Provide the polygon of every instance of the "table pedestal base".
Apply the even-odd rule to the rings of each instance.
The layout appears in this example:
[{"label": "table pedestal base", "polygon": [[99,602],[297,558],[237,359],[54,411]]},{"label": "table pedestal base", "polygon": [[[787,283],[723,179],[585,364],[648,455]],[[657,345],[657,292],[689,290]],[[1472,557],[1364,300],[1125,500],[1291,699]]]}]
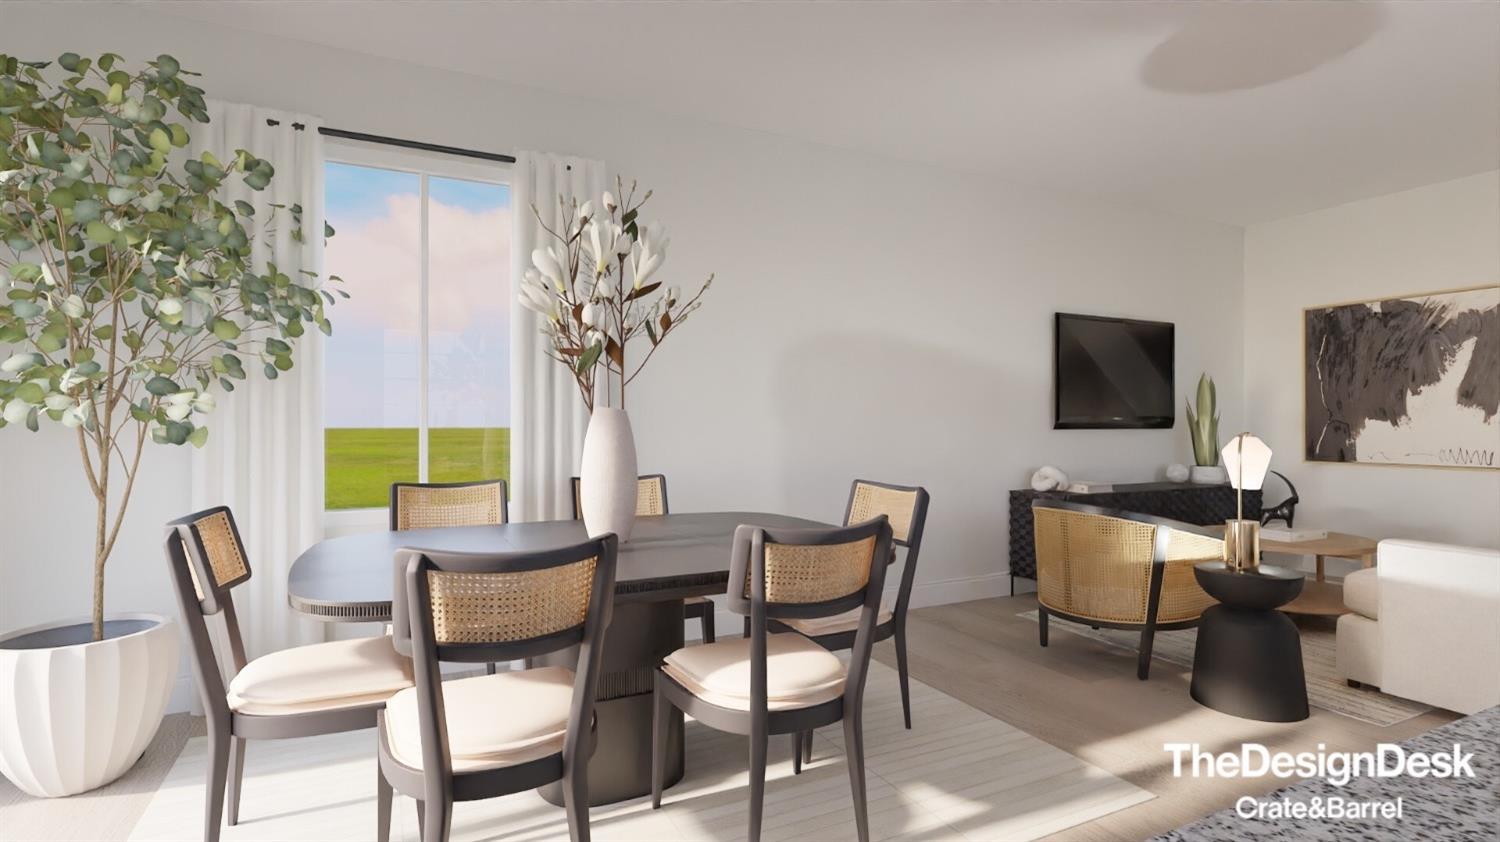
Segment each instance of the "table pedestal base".
[{"label": "table pedestal base", "polygon": [[[600,806],[650,794],[654,670],[664,657],[684,645],[683,601],[666,600],[657,602],[616,604],[612,622],[606,634],[596,706],[597,745],[588,767],[590,806]],[[674,711],[668,734],[666,787],[677,783],[684,774],[683,718],[680,711]],[[573,667],[577,658],[576,648],[539,658],[538,665],[557,664]],[[560,781],[540,788],[538,792],[549,804],[564,805]]]},{"label": "table pedestal base", "polygon": [[1272,722],[1292,722],[1307,719],[1309,713],[1299,630],[1290,619],[1277,610],[1239,610],[1216,604],[1205,611],[1198,629],[1191,686],[1191,698],[1207,707],[1242,718]]}]

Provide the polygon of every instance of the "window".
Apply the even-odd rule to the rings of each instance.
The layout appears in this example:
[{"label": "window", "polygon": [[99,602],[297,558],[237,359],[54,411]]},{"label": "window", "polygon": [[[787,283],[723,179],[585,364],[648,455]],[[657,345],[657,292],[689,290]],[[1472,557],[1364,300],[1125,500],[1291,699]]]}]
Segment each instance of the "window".
[{"label": "window", "polygon": [[391,483],[399,481],[449,482],[509,477],[510,190],[503,167],[363,145],[330,145],[325,170],[326,219],[337,230],[327,247],[326,272],[342,276],[350,299],[340,300],[332,312],[334,330],[325,357],[325,508],[329,511],[386,507]]}]

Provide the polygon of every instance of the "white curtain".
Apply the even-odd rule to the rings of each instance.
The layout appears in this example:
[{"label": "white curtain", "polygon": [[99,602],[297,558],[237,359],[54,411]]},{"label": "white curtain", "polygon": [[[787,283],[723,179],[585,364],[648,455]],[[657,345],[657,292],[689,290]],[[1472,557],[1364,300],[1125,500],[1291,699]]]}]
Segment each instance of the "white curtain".
[{"label": "white curtain", "polygon": [[[512,518],[521,521],[571,518],[570,478],[578,472],[588,415],[570,374],[545,353],[545,339],[539,334],[536,315],[512,299],[511,466]],[[598,201],[605,187],[603,162],[521,151],[514,169],[513,190],[512,287],[518,291],[520,278],[531,263],[532,250],[548,245],[548,235],[541,231],[531,207],[534,203],[551,229],[563,230],[558,198]]]},{"label": "white curtain", "polygon": [[[265,378],[258,360],[245,359],[247,377],[230,393],[218,393],[219,407],[204,420],[210,431],[207,444],[192,455],[192,496],[195,510],[218,505],[230,505],[245,544],[253,576],[235,590],[236,608],[249,657],[323,639],[318,622],[299,617],[287,602],[287,577],[292,563],[303,550],[323,537],[323,439],[322,389],[324,336],[312,325],[294,345],[294,367],[273,381]],[[263,267],[268,260],[294,279],[304,270],[323,275],[323,146],[317,118],[246,105],[210,101],[210,124],[194,127],[190,150],[195,156],[206,150],[229,162],[238,148],[271,162],[276,172],[268,188],[255,192],[233,177],[226,181],[221,201],[243,200],[255,207],[253,267]],[[290,212],[271,208],[272,204],[303,206],[302,242],[295,242]],[[338,308],[332,307],[328,316],[337,326]],[[275,223],[266,227],[275,210]]]}]

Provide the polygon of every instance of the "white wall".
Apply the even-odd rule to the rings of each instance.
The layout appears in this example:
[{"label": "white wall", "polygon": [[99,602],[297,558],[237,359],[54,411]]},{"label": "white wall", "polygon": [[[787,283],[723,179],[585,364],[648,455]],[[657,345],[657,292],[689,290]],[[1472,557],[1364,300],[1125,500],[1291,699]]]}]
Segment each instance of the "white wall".
[{"label": "white wall", "polygon": [[[28,57],[113,50],[136,60],[170,51],[217,97],[319,114],[332,126],[491,150],[539,149],[594,157],[656,189],[652,212],[674,231],[668,277],[686,287],[712,271],[719,274],[706,306],[655,360],[630,400],[643,468],[669,474],[674,508],[772,510],[835,520],[855,475],[928,486],[933,497],[918,598],[953,602],[1005,591],[1007,489],[1024,486],[1033,468],[1049,462],[1082,477],[1123,480],[1155,479],[1164,463],[1190,459],[1186,431],[1051,431],[1051,315],[1056,309],[1175,321],[1182,395],[1205,369],[1219,379],[1225,429],[1240,425],[1242,230],[798,142],[773,135],[672,119],[281,39],[237,34],[127,8],[81,13],[67,7],[7,6],[0,10],[0,50]],[[87,535],[62,527],[52,501],[85,497],[65,438],[0,432],[0,473],[25,475],[25,482],[0,482],[4,536],[0,627],[13,627],[86,610]],[[171,610],[156,538],[158,524],[187,507],[187,455],[165,451],[147,462],[140,502],[111,573],[112,608]]]},{"label": "white wall", "polygon": [[1260,433],[1277,453],[1275,466],[1293,478],[1301,495],[1297,521],[1380,538],[1399,537],[1492,547],[1500,545],[1500,472],[1489,471],[1303,462],[1302,309],[1311,306],[1500,282],[1500,172],[1491,172],[1250,227],[1245,238],[1245,406],[1251,429]]}]

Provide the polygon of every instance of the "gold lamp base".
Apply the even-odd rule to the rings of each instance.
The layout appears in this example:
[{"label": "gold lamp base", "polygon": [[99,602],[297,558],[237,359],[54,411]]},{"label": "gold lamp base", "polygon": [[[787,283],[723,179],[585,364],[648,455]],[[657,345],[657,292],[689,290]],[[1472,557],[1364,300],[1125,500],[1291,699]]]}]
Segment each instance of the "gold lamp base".
[{"label": "gold lamp base", "polygon": [[1260,524],[1257,520],[1231,519],[1226,522],[1224,552],[1226,566],[1237,572],[1252,572],[1258,567],[1260,555]]}]

